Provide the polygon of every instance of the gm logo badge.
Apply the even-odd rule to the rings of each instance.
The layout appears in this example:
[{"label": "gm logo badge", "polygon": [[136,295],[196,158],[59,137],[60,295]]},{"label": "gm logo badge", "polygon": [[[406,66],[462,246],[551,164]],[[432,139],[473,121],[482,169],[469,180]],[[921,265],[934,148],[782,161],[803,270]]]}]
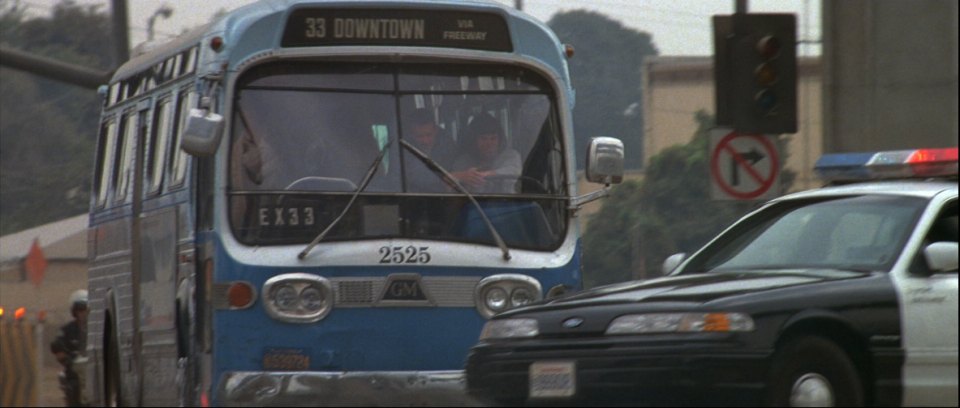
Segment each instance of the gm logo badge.
[{"label": "gm logo badge", "polygon": [[389,276],[379,298],[378,306],[433,306],[434,304],[431,297],[422,284],[420,275],[415,273],[404,273],[402,274],[393,274]]},{"label": "gm logo badge", "polygon": [[584,321],[584,319],[579,317],[572,317],[563,321],[562,324],[563,327],[569,329],[577,328],[577,327],[581,326]]}]

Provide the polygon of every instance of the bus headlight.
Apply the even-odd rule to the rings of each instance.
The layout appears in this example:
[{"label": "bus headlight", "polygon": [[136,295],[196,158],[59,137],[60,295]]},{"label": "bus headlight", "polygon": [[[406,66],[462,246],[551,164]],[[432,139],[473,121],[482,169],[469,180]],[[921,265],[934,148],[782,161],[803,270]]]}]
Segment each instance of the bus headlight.
[{"label": "bus headlight", "polygon": [[283,283],[278,285],[270,292],[272,300],[277,309],[285,311],[290,311],[295,310],[298,302],[298,295],[296,289],[291,284]]},{"label": "bus headlight", "polygon": [[513,290],[511,294],[511,304],[516,307],[523,306],[533,302],[535,297],[527,287],[518,287]]},{"label": "bus headlight", "polygon": [[316,275],[304,273],[291,273],[276,276],[267,280],[264,285],[262,292],[265,298],[264,305],[269,315],[276,319],[289,322],[302,323],[316,322],[322,319],[331,311],[333,304],[333,294],[332,287],[328,280]]},{"label": "bus headlight", "polygon": [[481,280],[477,285],[475,291],[475,302],[477,311],[487,319],[497,313],[517,307],[529,304],[542,298],[541,284],[535,279],[526,275],[516,274],[502,274],[488,277]]},{"label": "bus headlight", "polygon": [[301,306],[306,310],[315,312],[320,310],[324,307],[325,298],[321,290],[314,286],[307,286],[299,293],[299,301]]}]

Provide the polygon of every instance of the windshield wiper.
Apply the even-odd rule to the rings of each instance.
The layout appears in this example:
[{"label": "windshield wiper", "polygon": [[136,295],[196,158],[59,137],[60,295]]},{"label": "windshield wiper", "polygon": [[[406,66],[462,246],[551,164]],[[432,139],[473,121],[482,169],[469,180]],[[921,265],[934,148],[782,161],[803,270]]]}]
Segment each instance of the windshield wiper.
[{"label": "windshield wiper", "polygon": [[363,179],[340,214],[305,248],[298,254],[298,259],[303,260],[310,251],[326,236],[328,232],[332,230],[346,214],[352,206],[361,192],[363,192],[372,179],[390,145],[393,140],[390,140],[381,148],[381,152],[375,159],[367,171]]},{"label": "windshield wiper", "polygon": [[490,232],[503,254],[503,259],[509,261],[511,257],[509,250],[505,243],[487,216],[483,209],[471,193],[465,188],[446,170],[437,162],[411,144],[404,140],[400,140],[401,146],[407,149],[422,161],[444,181],[466,196],[473,204],[478,211],[487,228]]}]

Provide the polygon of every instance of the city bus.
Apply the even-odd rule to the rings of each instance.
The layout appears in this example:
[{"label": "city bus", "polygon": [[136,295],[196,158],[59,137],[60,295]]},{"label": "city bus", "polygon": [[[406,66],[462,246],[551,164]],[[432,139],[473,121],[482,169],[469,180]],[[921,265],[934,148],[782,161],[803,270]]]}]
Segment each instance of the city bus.
[{"label": "city bus", "polygon": [[493,1],[281,1],[251,3],[166,43],[143,49],[118,69],[101,91],[103,107],[91,194],[88,351],[85,369],[85,399],[97,405],[332,405],[459,404],[463,395],[463,364],[485,321],[496,313],[581,288],[581,254],[577,213],[582,204],[603,196],[623,175],[623,144],[611,137],[593,138],[587,152],[587,179],[604,185],[592,194],[577,195],[572,116],[574,96],[565,60],[573,54],[542,22]]}]

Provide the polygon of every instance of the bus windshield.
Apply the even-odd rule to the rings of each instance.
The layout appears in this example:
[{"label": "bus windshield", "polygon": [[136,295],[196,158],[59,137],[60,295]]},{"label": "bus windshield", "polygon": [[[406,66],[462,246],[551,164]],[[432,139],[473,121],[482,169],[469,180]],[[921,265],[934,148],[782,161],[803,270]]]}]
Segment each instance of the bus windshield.
[{"label": "bus windshield", "polygon": [[254,245],[307,243],[334,220],[344,209],[382,153],[369,184],[359,192],[359,199],[323,240],[328,241],[401,237],[495,244],[474,206],[434,166],[401,146],[403,141],[424,153],[474,195],[509,247],[549,251],[559,246],[566,231],[566,183],[563,147],[553,88],[536,72],[511,65],[462,64],[414,64],[285,62],[266,64],[249,70],[238,79],[233,108],[229,191],[232,228],[241,242]]}]

